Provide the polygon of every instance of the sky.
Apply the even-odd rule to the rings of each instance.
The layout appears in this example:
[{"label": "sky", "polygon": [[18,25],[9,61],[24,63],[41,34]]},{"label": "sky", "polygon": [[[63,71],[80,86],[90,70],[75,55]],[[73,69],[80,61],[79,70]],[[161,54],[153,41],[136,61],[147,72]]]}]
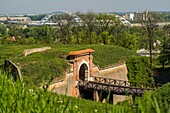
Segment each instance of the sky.
[{"label": "sky", "polygon": [[74,12],[78,11],[85,12],[89,11],[98,12],[142,12],[147,10],[152,11],[170,11],[170,0],[0,0],[0,14],[14,14],[33,13],[49,13],[57,11],[65,11]]}]

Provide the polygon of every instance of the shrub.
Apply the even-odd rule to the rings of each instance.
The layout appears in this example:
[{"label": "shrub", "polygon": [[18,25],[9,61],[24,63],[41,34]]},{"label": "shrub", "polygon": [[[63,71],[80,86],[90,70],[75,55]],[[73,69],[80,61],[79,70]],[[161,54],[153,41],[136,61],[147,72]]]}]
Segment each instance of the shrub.
[{"label": "shrub", "polygon": [[134,82],[138,84],[142,83],[150,85],[154,85],[154,80],[151,69],[150,70],[149,63],[149,59],[147,57],[137,56],[138,57],[133,57],[127,60],[126,62],[128,70],[128,78],[130,82]]}]

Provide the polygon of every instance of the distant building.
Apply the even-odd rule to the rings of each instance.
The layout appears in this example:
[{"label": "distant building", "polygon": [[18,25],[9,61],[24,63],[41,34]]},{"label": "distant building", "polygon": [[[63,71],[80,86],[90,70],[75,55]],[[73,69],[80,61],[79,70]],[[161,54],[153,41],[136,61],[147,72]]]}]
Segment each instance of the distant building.
[{"label": "distant building", "polygon": [[11,16],[13,17],[7,16],[2,16],[1,18],[0,16],[0,21],[3,22],[7,21],[8,22],[17,22],[26,23],[31,21],[32,20],[28,17],[23,17]]},{"label": "distant building", "polygon": [[140,13],[142,12],[138,13],[140,12],[128,13],[122,16],[127,20],[132,21],[139,21],[139,19],[142,20],[147,20],[147,17],[148,11],[144,12]]},{"label": "distant building", "polygon": [[132,20],[133,22],[135,15],[134,13],[127,13],[129,14],[125,14],[124,17],[128,20]]}]

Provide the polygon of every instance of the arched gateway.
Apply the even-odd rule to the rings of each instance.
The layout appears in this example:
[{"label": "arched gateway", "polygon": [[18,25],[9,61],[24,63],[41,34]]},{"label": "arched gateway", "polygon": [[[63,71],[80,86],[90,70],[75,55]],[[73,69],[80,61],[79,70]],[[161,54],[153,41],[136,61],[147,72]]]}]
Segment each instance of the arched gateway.
[{"label": "arched gateway", "polygon": [[67,58],[68,60],[71,64],[73,68],[73,72],[74,82],[74,88],[72,88],[72,89],[74,93],[71,94],[75,96],[76,96],[80,97],[79,96],[83,98],[93,100],[93,93],[92,91],[88,92],[90,91],[85,91],[80,89],[75,88],[75,86],[77,86],[78,81],[82,81],[91,80],[90,78],[93,76],[92,73],[93,72],[92,67],[93,66],[92,59],[93,59],[92,55],[95,51],[91,49],[86,49],[84,50],[76,51],[72,51],[70,52],[68,57]]},{"label": "arched gateway", "polygon": [[86,49],[84,50],[76,51],[72,51],[70,52],[68,58],[67,56],[68,61],[72,64],[73,68],[73,72],[75,81],[82,80],[82,81],[87,80],[91,79],[89,78],[92,77],[92,57],[93,59],[92,55],[95,51],[91,49]]},{"label": "arched gateway", "polygon": [[60,81],[55,83],[53,83],[49,86],[49,90],[50,90],[59,94],[61,94],[71,96],[78,97],[80,96],[83,97],[87,95],[82,96],[82,94],[86,94],[80,91],[80,87],[79,89],[77,86],[80,80],[81,81],[90,81],[92,79],[93,73],[92,75],[93,70],[93,66],[92,59],[93,59],[92,55],[95,51],[91,49],[84,49],[86,50],[72,51],[71,51],[67,57],[67,59],[70,64],[70,69],[67,71],[65,80],[64,81]]}]

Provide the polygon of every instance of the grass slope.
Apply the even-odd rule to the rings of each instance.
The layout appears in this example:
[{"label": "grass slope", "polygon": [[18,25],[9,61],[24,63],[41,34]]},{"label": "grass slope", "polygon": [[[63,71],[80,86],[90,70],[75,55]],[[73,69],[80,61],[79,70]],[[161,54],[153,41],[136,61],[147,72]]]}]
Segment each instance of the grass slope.
[{"label": "grass slope", "polygon": [[[127,58],[134,56],[138,55],[137,54],[131,51],[121,47],[109,45],[0,45],[0,49],[1,53],[0,58],[0,64],[2,64],[4,59],[10,59],[20,67],[22,72],[22,75],[24,75],[24,79],[26,83],[35,84],[39,84],[42,80],[43,79],[48,80],[50,76],[54,78],[58,78],[59,79],[64,78],[65,72],[69,67],[69,65],[66,59],[66,58],[70,51],[83,50],[81,49],[91,48],[95,50],[95,52],[93,55],[93,60],[94,64],[95,64],[102,68],[111,66],[119,63],[123,63]],[[41,47],[45,47],[43,46],[48,46],[52,47],[52,49],[39,53],[35,53],[31,54],[26,57],[22,56],[22,52],[26,49],[36,48]]]}]

